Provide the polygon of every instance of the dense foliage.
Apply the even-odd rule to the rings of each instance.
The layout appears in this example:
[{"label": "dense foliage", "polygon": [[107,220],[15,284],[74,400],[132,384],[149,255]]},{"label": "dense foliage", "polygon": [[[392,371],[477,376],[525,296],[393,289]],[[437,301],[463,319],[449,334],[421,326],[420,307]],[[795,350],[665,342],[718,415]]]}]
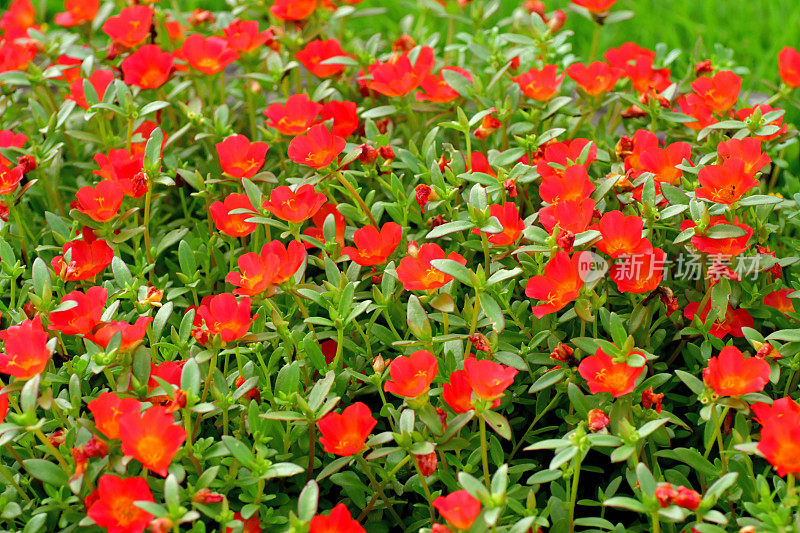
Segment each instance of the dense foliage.
[{"label": "dense foliage", "polygon": [[[629,41],[602,52],[596,45],[604,27],[640,14],[615,9],[616,0],[574,0],[562,10],[529,0],[501,18],[499,0],[432,2],[395,24],[395,34],[360,37],[380,10],[362,8],[357,0],[235,0],[229,12],[180,11],[180,2],[65,0],[63,11],[44,19],[29,0],[14,0],[0,19],[0,310],[2,314],[0,382],[0,522],[6,531],[210,532],[553,531],[800,531],[796,475],[800,470],[800,340],[796,241],[800,194],[796,128],[784,122],[784,106],[799,107],[800,53],[788,46],[771,61],[783,82],[755,96],[742,93],[743,75],[726,49],[648,50]],[[595,28],[591,48],[579,54],[563,26],[567,17],[585,17]]]}]

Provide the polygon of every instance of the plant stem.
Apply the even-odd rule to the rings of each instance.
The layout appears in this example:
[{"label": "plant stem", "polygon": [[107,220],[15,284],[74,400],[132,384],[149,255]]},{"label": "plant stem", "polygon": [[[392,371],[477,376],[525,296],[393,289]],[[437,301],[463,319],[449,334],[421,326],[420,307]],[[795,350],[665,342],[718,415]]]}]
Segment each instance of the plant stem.
[{"label": "plant stem", "polygon": [[571,484],[571,490],[569,506],[569,533],[573,533],[575,527],[574,522],[574,518],[577,495],[577,491],[579,482],[582,459],[582,454],[580,449],[573,460],[573,472]]},{"label": "plant stem", "polygon": [[50,441],[39,428],[32,429],[32,431],[39,439],[57,460],[65,472],[69,471],[68,470],[68,466],[66,462],[63,457],[58,450]]},{"label": "plant stem", "polygon": [[413,463],[417,472],[419,478],[428,503],[430,513],[431,521],[434,522],[435,520],[435,514],[434,509],[432,505],[433,499],[425,476],[422,472],[418,462],[414,457]]},{"label": "plant stem", "polygon": [[401,529],[405,529],[403,520],[396,512],[383,491],[383,486],[379,484],[372,473],[368,463],[360,453],[355,455],[356,460],[363,469],[375,491],[380,496],[390,513],[397,522]]},{"label": "plant stem", "polygon": [[491,482],[489,474],[488,457],[488,446],[486,432],[486,423],[482,415],[479,418],[479,426],[481,446],[481,455],[484,479],[487,490],[491,491]]},{"label": "plant stem", "polygon": [[308,464],[307,471],[307,483],[312,479],[313,472],[315,452],[316,430],[316,421],[312,420],[308,420],[309,442]]},{"label": "plant stem", "polygon": [[205,380],[202,394],[201,398],[201,402],[205,402],[213,375],[213,372],[217,365],[217,360],[219,352],[218,350],[215,350],[209,363],[209,368],[208,373]]},{"label": "plant stem", "polygon": [[337,171],[333,173],[337,180],[347,191],[359,205],[373,226],[378,227],[378,225],[369,208],[356,190],[343,175],[342,173]]}]

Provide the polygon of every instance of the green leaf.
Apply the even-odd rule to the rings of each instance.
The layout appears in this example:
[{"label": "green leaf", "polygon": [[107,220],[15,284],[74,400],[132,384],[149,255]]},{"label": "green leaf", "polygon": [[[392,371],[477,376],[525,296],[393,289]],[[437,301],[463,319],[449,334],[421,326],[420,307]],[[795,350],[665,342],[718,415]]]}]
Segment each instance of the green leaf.
[{"label": "green leaf", "polygon": [[292,463],[284,462],[282,463],[277,463],[270,466],[261,477],[261,479],[271,479],[279,477],[290,477],[303,472],[304,468]]},{"label": "green leaf", "polygon": [[25,459],[23,463],[25,470],[37,479],[54,487],[59,488],[67,484],[69,480],[67,475],[59,466],[44,459]]},{"label": "green leaf", "polygon": [[488,410],[483,413],[483,418],[488,425],[500,436],[507,440],[511,440],[511,428],[507,419],[501,414],[491,410]]},{"label": "green leaf", "polygon": [[254,465],[254,457],[249,447],[232,436],[223,435],[221,439],[230,452],[239,462],[243,466],[250,468]]},{"label": "green leaf", "polygon": [[546,372],[533,383],[528,391],[529,395],[538,392],[561,382],[565,374],[565,369],[554,369]]},{"label": "green leaf", "polygon": [[453,277],[454,278],[465,285],[472,286],[472,273],[470,269],[458,262],[450,259],[435,259],[431,261],[431,265],[438,270]]},{"label": "green leaf", "polygon": [[646,513],[647,509],[644,504],[637,500],[629,497],[618,496],[607,499],[603,503],[604,506],[624,509],[636,512]]}]

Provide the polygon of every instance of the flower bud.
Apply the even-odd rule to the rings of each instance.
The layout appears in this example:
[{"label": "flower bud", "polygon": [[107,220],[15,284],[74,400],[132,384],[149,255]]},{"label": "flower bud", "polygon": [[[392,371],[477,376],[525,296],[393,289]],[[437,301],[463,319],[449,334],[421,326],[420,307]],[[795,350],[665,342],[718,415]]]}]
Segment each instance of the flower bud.
[{"label": "flower bud", "polygon": [[491,353],[491,348],[488,340],[486,336],[481,333],[477,333],[470,336],[469,339],[472,343],[476,350]]},{"label": "flower bud", "polygon": [[608,416],[605,412],[600,409],[591,409],[588,414],[588,426],[590,431],[595,432],[599,431],[605,428],[608,424],[610,420]]},{"label": "flower bud", "polygon": [[423,214],[425,206],[433,194],[433,191],[429,185],[425,184],[420,184],[415,187],[416,200],[420,207]]},{"label": "flower bud", "polygon": [[[262,402],[261,401],[261,397],[259,389],[257,387],[253,387],[244,394],[244,397],[250,400],[254,400],[258,403]],[[246,381],[244,377],[240,376],[235,380],[235,386],[238,388],[242,386]]]},{"label": "flower bud", "polygon": [[513,179],[509,178],[503,181],[503,186],[507,194],[512,198],[516,198],[518,194],[516,183]]},{"label": "flower bud", "polygon": [[388,145],[379,147],[378,152],[382,158],[388,161],[393,160],[396,156],[394,151],[392,147]]},{"label": "flower bud", "polygon": [[713,66],[711,60],[705,60],[698,63],[695,67],[695,73],[699,76],[703,74],[709,73],[713,73]]},{"label": "flower bud", "polygon": [[673,503],[675,499],[678,495],[678,492],[674,489],[670,483],[665,483],[658,486],[655,491],[655,496],[660,506],[663,508],[667,507]]},{"label": "flower bud", "polygon": [[214,16],[209,10],[199,9],[195,9],[189,17],[187,21],[191,26],[197,26],[204,23],[209,23],[213,24],[216,20]]},{"label": "flower bud", "polygon": [[133,180],[133,193],[134,197],[139,197],[145,194],[148,190],[148,177],[142,170],[134,175]]},{"label": "flower bud", "polygon": [[677,505],[693,511],[698,508],[702,500],[701,496],[698,492],[683,486],[680,486],[677,491],[677,495],[673,502]]},{"label": "flower bud", "polygon": [[173,527],[173,523],[171,519],[164,517],[160,517],[162,518],[157,518],[150,522],[149,529],[151,533],[167,533],[171,532]]},{"label": "flower bud", "polygon": [[644,409],[648,409],[653,408],[657,413],[661,413],[662,409],[662,402],[664,395],[663,393],[654,393],[653,388],[649,388],[642,392],[641,402]]},{"label": "flower bud", "polygon": [[222,494],[216,493],[207,488],[202,488],[196,492],[192,499],[193,502],[202,504],[221,503],[225,498]]},{"label": "flower bud", "polygon": [[574,350],[569,346],[563,343],[558,343],[549,356],[554,360],[559,361],[565,363],[570,366],[574,366],[577,362],[574,356]]},{"label": "flower bud", "polygon": [[363,144],[359,146],[360,150],[360,153],[358,157],[359,161],[363,164],[370,165],[374,164],[377,159],[378,155],[378,151],[373,147],[367,144]]},{"label": "flower bud", "polygon": [[24,155],[18,158],[18,166],[22,172],[22,174],[26,174],[36,169],[37,165],[35,158],[31,155]]},{"label": "flower bud", "polygon": [[474,133],[474,136],[478,139],[485,139],[494,132],[502,126],[502,124],[493,114],[489,114],[483,118],[481,124]]},{"label": "flower bud", "polygon": [[769,343],[763,343],[758,349],[755,356],[762,359],[768,357],[772,358],[777,360],[782,358],[781,354]]},{"label": "flower bud", "polygon": [[444,215],[440,214],[433,217],[428,220],[428,224],[431,229],[444,224],[445,222]]},{"label": "flower bud", "polygon": [[435,451],[428,454],[420,455],[414,455],[418,466],[423,476],[427,477],[431,475],[436,471],[438,460],[437,456]]},{"label": "flower bud", "polygon": [[407,246],[407,254],[413,258],[417,258],[418,255],[420,250],[420,245],[415,241],[410,241]]},{"label": "flower bud", "polygon": [[93,437],[83,446],[83,451],[86,458],[100,457],[101,458],[106,456],[108,452],[108,445],[104,442]]},{"label": "flower bud", "polygon": [[564,26],[567,17],[564,11],[560,10],[555,10],[555,12],[547,22],[547,26],[551,33],[555,33],[559,31]]},{"label": "flower bud", "polygon": [[382,355],[378,354],[373,360],[372,366],[373,370],[377,375],[383,373],[386,368],[386,362]]},{"label": "flower bud", "polygon": [[403,53],[411,50],[417,45],[412,37],[406,34],[403,34],[393,43],[392,52]]},{"label": "flower bud", "polygon": [[440,419],[440,421],[442,425],[443,431],[446,431],[447,427],[447,412],[440,408],[436,408],[436,411]]},{"label": "flower bud", "polygon": [[626,135],[623,135],[620,139],[615,146],[615,154],[618,160],[622,160],[633,152],[634,148],[634,143],[633,139]]},{"label": "flower bud", "polygon": [[556,240],[558,247],[563,250],[567,253],[572,253],[575,239],[575,235],[573,232],[565,230],[561,230]]}]

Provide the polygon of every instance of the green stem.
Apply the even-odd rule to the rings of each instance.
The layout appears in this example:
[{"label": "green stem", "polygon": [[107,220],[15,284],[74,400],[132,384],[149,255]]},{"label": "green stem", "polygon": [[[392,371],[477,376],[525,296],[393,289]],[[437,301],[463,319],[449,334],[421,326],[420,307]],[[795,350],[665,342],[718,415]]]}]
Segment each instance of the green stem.
[{"label": "green stem", "polygon": [[68,466],[66,462],[63,457],[58,450],[50,441],[39,428],[32,429],[32,431],[39,439],[45,446],[49,451],[57,460],[65,472],[69,471],[68,470]]},{"label": "green stem", "polygon": [[367,476],[373,488],[379,496],[382,499],[388,510],[402,530],[405,529],[403,520],[397,513],[383,491],[383,486],[378,483],[371,471],[371,469],[368,463],[360,453],[355,455],[356,460],[362,468]]},{"label": "green stem", "polygon": [[569,533],[573,533],[575,528],[574,521],[575,509],[577,498],[577,491],[579,483],[580,473],[582,461],[582,454],[580,449],[573,460],[573,472],[571,484],[571,490],[569,506]]},{"label": "green stem", "polygon": [[413,463],[418,474],[418,476],[427,500],[429,508],[431,521],[434,522],[435,520],[435,514],[434,509],[432,505],[433,499],[425,476],[422,472],[418,462],[415,456]]},{"label": "green stem", "polygon": [[351,196],[358,204],[369,220],[371,224],[377,228],[378,225],[369,208],[356,190],[343,175],[342,173],[337,171],[333,173],[338,182],[344,187]]},{"label": "green stem", "polygon": [[202,394],[201,399],[201,403],[205,401],[207,397],[212,379],[214,371],[216,368],[219,351],[215,349],[213,354],[209,363],[209,367],[207,375],[205,380]]},{"label": "green stem", "polygon": [[481,456],[484,480],[487,490],[491,491],[491,481],[489,473],[488,456],[488,446],[486,432],[486,423],[482,415],[479,418],[479,426],[481,446]]}]

